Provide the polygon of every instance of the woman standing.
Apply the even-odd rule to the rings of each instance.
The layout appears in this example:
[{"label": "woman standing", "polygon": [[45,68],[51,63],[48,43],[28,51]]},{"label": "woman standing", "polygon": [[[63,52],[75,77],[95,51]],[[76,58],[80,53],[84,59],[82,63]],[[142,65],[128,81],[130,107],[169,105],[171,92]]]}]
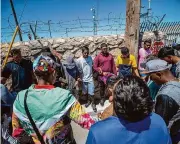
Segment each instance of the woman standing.
[{"label": "woman standing", "polygon": [[94,124],[94,120],[90,116],[89,114],[85,113],[85,110],[70,92],[70,91],[56,87],[56,89],[53,85],[56,79],[56,64],[50,57],[41,55],[33,62],[33,70],[35,75],[37,79],[37,85],[33,85],[27,89],[22,91],[18,93],[17,97],[14,103],[13,112],[12,122],[13,126],[13,136],[18,138],[24,131],[33,138],[34,143],[38,144],[49,143],[60,143],[58,144],[65,143],[72,144],[76,143],[73,136],[72,129],[70,124],[71,120],[72,120],[84,128],[89,129],[92,124]]}]

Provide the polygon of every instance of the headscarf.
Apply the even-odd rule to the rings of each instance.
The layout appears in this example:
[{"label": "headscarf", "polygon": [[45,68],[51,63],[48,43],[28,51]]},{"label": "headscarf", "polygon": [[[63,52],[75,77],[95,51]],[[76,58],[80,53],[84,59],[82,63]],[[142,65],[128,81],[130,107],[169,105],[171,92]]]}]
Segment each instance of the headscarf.
[{"label": "headscarf", "polygon": [[33,65],[33,71],[35,72],[36,71],[47,72],[52,73],[56,68],[56,62],[55,64],[54,60],[47,56],[39,55],[41,56],[39,56],[34,60]]},{"label": "headscarf", "polygon": [[71,55],[67,57],[65,63],[64,61],[64,66],[69,69],[72,69],[76,66],[73,56],[72,57]]}]

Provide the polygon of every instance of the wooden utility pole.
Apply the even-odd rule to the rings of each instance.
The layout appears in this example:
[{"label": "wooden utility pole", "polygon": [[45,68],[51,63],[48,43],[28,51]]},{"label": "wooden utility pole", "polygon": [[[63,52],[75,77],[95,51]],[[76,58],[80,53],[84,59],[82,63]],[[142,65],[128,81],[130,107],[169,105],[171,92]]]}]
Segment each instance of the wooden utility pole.
[{"label": "wooden utility pole", "polygon": [[138,57],[138,49],[139,37],[139,33],[140,17],[141,1],[142,0],[125,0],[127,1],[126,10],[126,27],[125,36],[125,40],[126,48],[127,46],[130,50],[130,52],[136,56],[136,60]]},{"label": "wooden utility pole", "polygon": [[[10,0],[10,2],[13,14],[15,20],[16,26],[17,27],[19,27],[18,21],[17,18],[16,13],[14,7],[13,2],[14,1]],[[21,33],[20,28],[18,30],[18,32],[20,41],[23,41]]]}]

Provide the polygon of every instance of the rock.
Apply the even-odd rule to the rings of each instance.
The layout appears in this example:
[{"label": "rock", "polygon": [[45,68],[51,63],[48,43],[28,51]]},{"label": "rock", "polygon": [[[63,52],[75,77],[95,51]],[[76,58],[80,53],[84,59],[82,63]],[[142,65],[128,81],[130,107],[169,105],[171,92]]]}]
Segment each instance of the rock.
[{"label": "rock", "polygon": [[74,53],[79,50],[79,47],[72,47],[74,48],[70,51],[73,53]]},{"label": "rock", "polygon": [[79,58],[82,54],[82,52],[80,48],[75,54],[75,58]]},{"label": "rock", "polygon": [[73,55],[70,51],[66,51],[63,55],[63,59],[66,59],[68,56]]},{"label": "rock", "polygon": [[94,43],[92,41],[89,46],[90,47],[88,47],[90,52],[93,52],[95,49],[96,48]]},{"label": "rock", "polygon": [[66,50],[60,47],[59,47],[55,49],[57,50],[55,51],[62,53],[64,53]]},{"label": "rock", "polygon": [[59,38],[55,39],[55,41],[56,45],[58,43],[65,43],[66,41],[66,40],[62,38]]},{"label": "rock", "polygon": [[[100,49],[100,45],[103,43],[107,43],[108,46],[110,50],[110,52],[115,49],[119,49],[120,46],[124,45],[124,41],[123,36],[119,35],[107,35],[105,36],[98,36],[80,37],[62,38],[46,39],[42,39],[34,40],[26,42],[20,42],[14,43],[13,47],[20,49],[21,49],[23,57],[33,57],[39,55],[44,47],[49,47],[55,50],[63,55],[63,59],[65,59],[68,55],[73,53],[76,56],[74,57],[78,57],[82,55],[81,47],[87,46],[89,48],[90,52],[90,54],[94,57],[99,53]],[[9,44],[7,43],[3,44],[1,44],[2,49],[1,54],[3,58],[6,54],[7,53]]]},{"label": "rock", "polygon": [[57,45],[57,43],[51,46],[53,47],[51,48],[55,49],[59,47],[60,46],[59,42]]},{"label": "rock", "polygon": [[112,49],[118,48],[118,45],[110,45],[109,47],[110,51]]},{"label": "rock", "polygon": [[71,44],[72,46],[77,47],[81,44],[80,43],[76,41],[72,41]]},{"label": "rock", "polygon": [[166,39],[164,38],[166,37],[165,33],[164,33],[160,31],[156,32],[144,32],[143,37],[143,39],[142,37],[143,41],[149,39],[151,39],[153,42],[156,38],[157,36],[159,39],[160,40]]},{"label": "rock", "polygon": [[52,46],[54,44],[55,40],[53,39],[48,39],[49,42]]},{"label": "rock", "polygon": [[71,45],[66,44],[68,45],[62,45],[61,47],[66,50],[71,50],[75,47]]},{"label": "rock", "polygon": [[95,42],[96,44],[99,43],[106,43],[106,39],[104,37],[98,38],[100,39],[97,38]]}]

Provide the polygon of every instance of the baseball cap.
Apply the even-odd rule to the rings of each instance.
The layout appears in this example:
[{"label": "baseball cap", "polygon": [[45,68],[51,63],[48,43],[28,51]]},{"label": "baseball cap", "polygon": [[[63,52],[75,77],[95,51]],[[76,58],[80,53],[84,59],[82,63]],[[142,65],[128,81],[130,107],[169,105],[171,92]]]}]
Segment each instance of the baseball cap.
[{"label": "baseball cap", "polygon": [[56,68],[57,65],[56,64],[53,59],[47,56],[39,55],[41,56],[39,56],[34,60],[33,65],[33,71],[35,72],[36,71],[49,72],[49,73],[53,72]]},{"label": "baseball cap", "polygon": [[172,65],[168,64],[166,61],[159,59],[153,59],[155,60],[151,60],[146,63],[146,65],[145,70],[146,68],[145,73],[151,73],[165,70],[170,69]]}]

